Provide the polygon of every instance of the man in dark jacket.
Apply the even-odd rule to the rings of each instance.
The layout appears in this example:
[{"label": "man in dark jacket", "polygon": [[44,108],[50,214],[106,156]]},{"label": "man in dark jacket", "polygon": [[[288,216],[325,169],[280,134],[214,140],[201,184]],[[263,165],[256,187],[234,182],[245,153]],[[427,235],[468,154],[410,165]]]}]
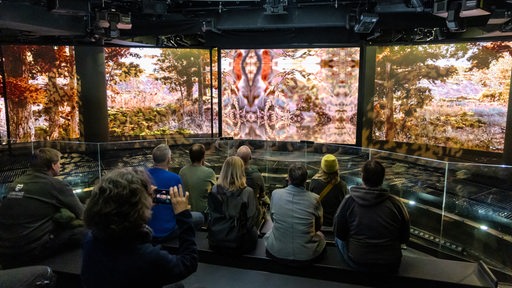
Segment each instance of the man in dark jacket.
[{"label": "man in dark jacket", "polygon": [[81,219],[84,208],[70,186],[61,180],[53,177],[59,175],[61,152],[51,148],[41,148],[34,151],[28,172],[7,186],[6,195],[0,205],[0,263],[4,269],[29,265],[71,247],[79,247],[85,234],[85,229],[81,227],[73,227],[57,221],[60,212],[74,219]]},{"label": "man in dark jacket", "polygon": [[265,206],[268,206],[269,200],[265,193],[265,189],[263,177],[257,168],[250,165],[249,163],[252,158],[252,153],[250,147],[243,145],[238,148],[236,155],[242,159],[244,163],[247,186],[253,189],[256,198],[258,218],[256,227],[261,227],[261,226],[265,220],[266,214],[266,210]]},{"label": "man in dark jacket", "polygon": [[402,258],[401,245],[407,242],[409,238],[410,221],[407,211],[399,199],[389,193],[389,191],[381,187],[384,179],[385,169],[379,161],[369,159],[362,168],[362,174],[363,186],[355,186],[350,189],[350,194],[342,201],[335,218],[335,235],[337,245],[347,264],[356,270],[374,272],[395,273],[398,269]]}]

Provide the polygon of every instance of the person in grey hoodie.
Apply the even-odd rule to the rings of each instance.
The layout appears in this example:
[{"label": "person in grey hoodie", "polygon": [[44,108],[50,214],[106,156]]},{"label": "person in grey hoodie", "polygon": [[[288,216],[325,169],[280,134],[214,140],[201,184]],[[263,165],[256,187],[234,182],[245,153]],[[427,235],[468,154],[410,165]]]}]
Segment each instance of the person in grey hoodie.
[{"label": "person in grey hoodie", "polygon": [[385,174],[385,168],[378,160],[367,160],[362,169],[362,179],[364,185],[351,187],[350,194],[346,196],[340,205],[336,214],[334,226],[336,244],[346,263],[352,268],[359,271],[369,272],[396,273],[400,266],[402,256],[401,245],[406,243],[409,239],[410,221],[407,210],[398,198],[390,194],[388,190],[382,188]]}]

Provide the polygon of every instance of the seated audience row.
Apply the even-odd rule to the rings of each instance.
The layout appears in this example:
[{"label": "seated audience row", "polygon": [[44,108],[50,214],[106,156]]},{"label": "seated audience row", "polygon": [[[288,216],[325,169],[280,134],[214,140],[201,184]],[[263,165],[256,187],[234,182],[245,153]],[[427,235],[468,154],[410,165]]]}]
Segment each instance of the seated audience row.
[{"label": "seated audience row", "polygon": [[[306,187],[308,172],[303,164],[292,164],[288,170],[288,186],[273,191],[269,202],[266,195],[262,175],[256,168],[250,166],[251,149],[242,145],[235,156],[228,157],[224,162],[218,180],[212,169],[205,167],[205,147],[201,144],[193,144],[189,150],[191,163],[180,170],[179,175],[168,170],[172,152],[167,144],[160,144],[152,152],[154,166],[147,169],[126,168],[113,170],[103,177],[93,190],[85,208],[85,224],[90,231],[86,230],[81,219],[84,208],[69,185],[53,177],[59,174],[61,153],[48,147],[35,150],[29,171],[10,185],[0,207],[0,264],[5,268],[18,267],[35,263],[68,247],[79,247],[84,239],[82,276],[85,287],[119,287],[140,282],[143,287],[158,287],[181,280],[194,272],[197,266],[197,251],[194,239],[194,228],[207,225],[210,248],[223,253],[247,253],[256,247],[259,229],[266,216],[265,203],[270,202],[271,229],[264,237],[267,255],[278,262],[293,265],[307,265],[322,257],[326,243],[321,230],[322,225],[334,226],[336,244],[347,264],[357,270],[379,272],[396,272],[401,262],[401,245],[409,239],[409,215],[400,200],[381,187],[385,176],[385,168],[376,160],[368,160],[362,168],[363,185],[348,188],[340,178],[338,161],[334,155],[327,154],[322,158],[320,170],[312,179],[308,191]],[[171,255],[153,244],[179,238],[178,255]],[[163,193],[163,201],[156,201],[154,193]]]}]

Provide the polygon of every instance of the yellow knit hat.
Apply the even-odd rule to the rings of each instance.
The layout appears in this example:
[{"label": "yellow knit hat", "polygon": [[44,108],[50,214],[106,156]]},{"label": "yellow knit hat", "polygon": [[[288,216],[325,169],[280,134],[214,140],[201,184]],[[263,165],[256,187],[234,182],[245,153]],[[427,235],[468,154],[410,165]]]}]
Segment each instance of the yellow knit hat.
[{"label": "yellow knit hat", "polygon": [[337,159],[334,155],[330,154],[326,154],[322,159],[321,164],[321,168],[324,172],[328,173],[332,173],[338,171],[339,167],[338,168],[338,163]]}]

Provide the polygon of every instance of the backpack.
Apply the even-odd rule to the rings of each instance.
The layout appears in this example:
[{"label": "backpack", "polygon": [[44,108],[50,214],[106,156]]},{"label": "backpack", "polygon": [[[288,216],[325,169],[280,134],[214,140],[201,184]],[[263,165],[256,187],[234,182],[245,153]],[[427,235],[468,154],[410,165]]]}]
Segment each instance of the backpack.
[{"label": "backpack", "polygon": [[248,224],[247,210],[248,208],[247,203],[243,200],[241,195],[243,190],[240,190],[233,194],[227,195],[221,186],[216,186],[216,191],[212,190],[208,195],[209,218],[208,221],[208,241],[211,250],[225,250],[233,252],[244,250],[247,245],[248,235],[251,229]]}]

